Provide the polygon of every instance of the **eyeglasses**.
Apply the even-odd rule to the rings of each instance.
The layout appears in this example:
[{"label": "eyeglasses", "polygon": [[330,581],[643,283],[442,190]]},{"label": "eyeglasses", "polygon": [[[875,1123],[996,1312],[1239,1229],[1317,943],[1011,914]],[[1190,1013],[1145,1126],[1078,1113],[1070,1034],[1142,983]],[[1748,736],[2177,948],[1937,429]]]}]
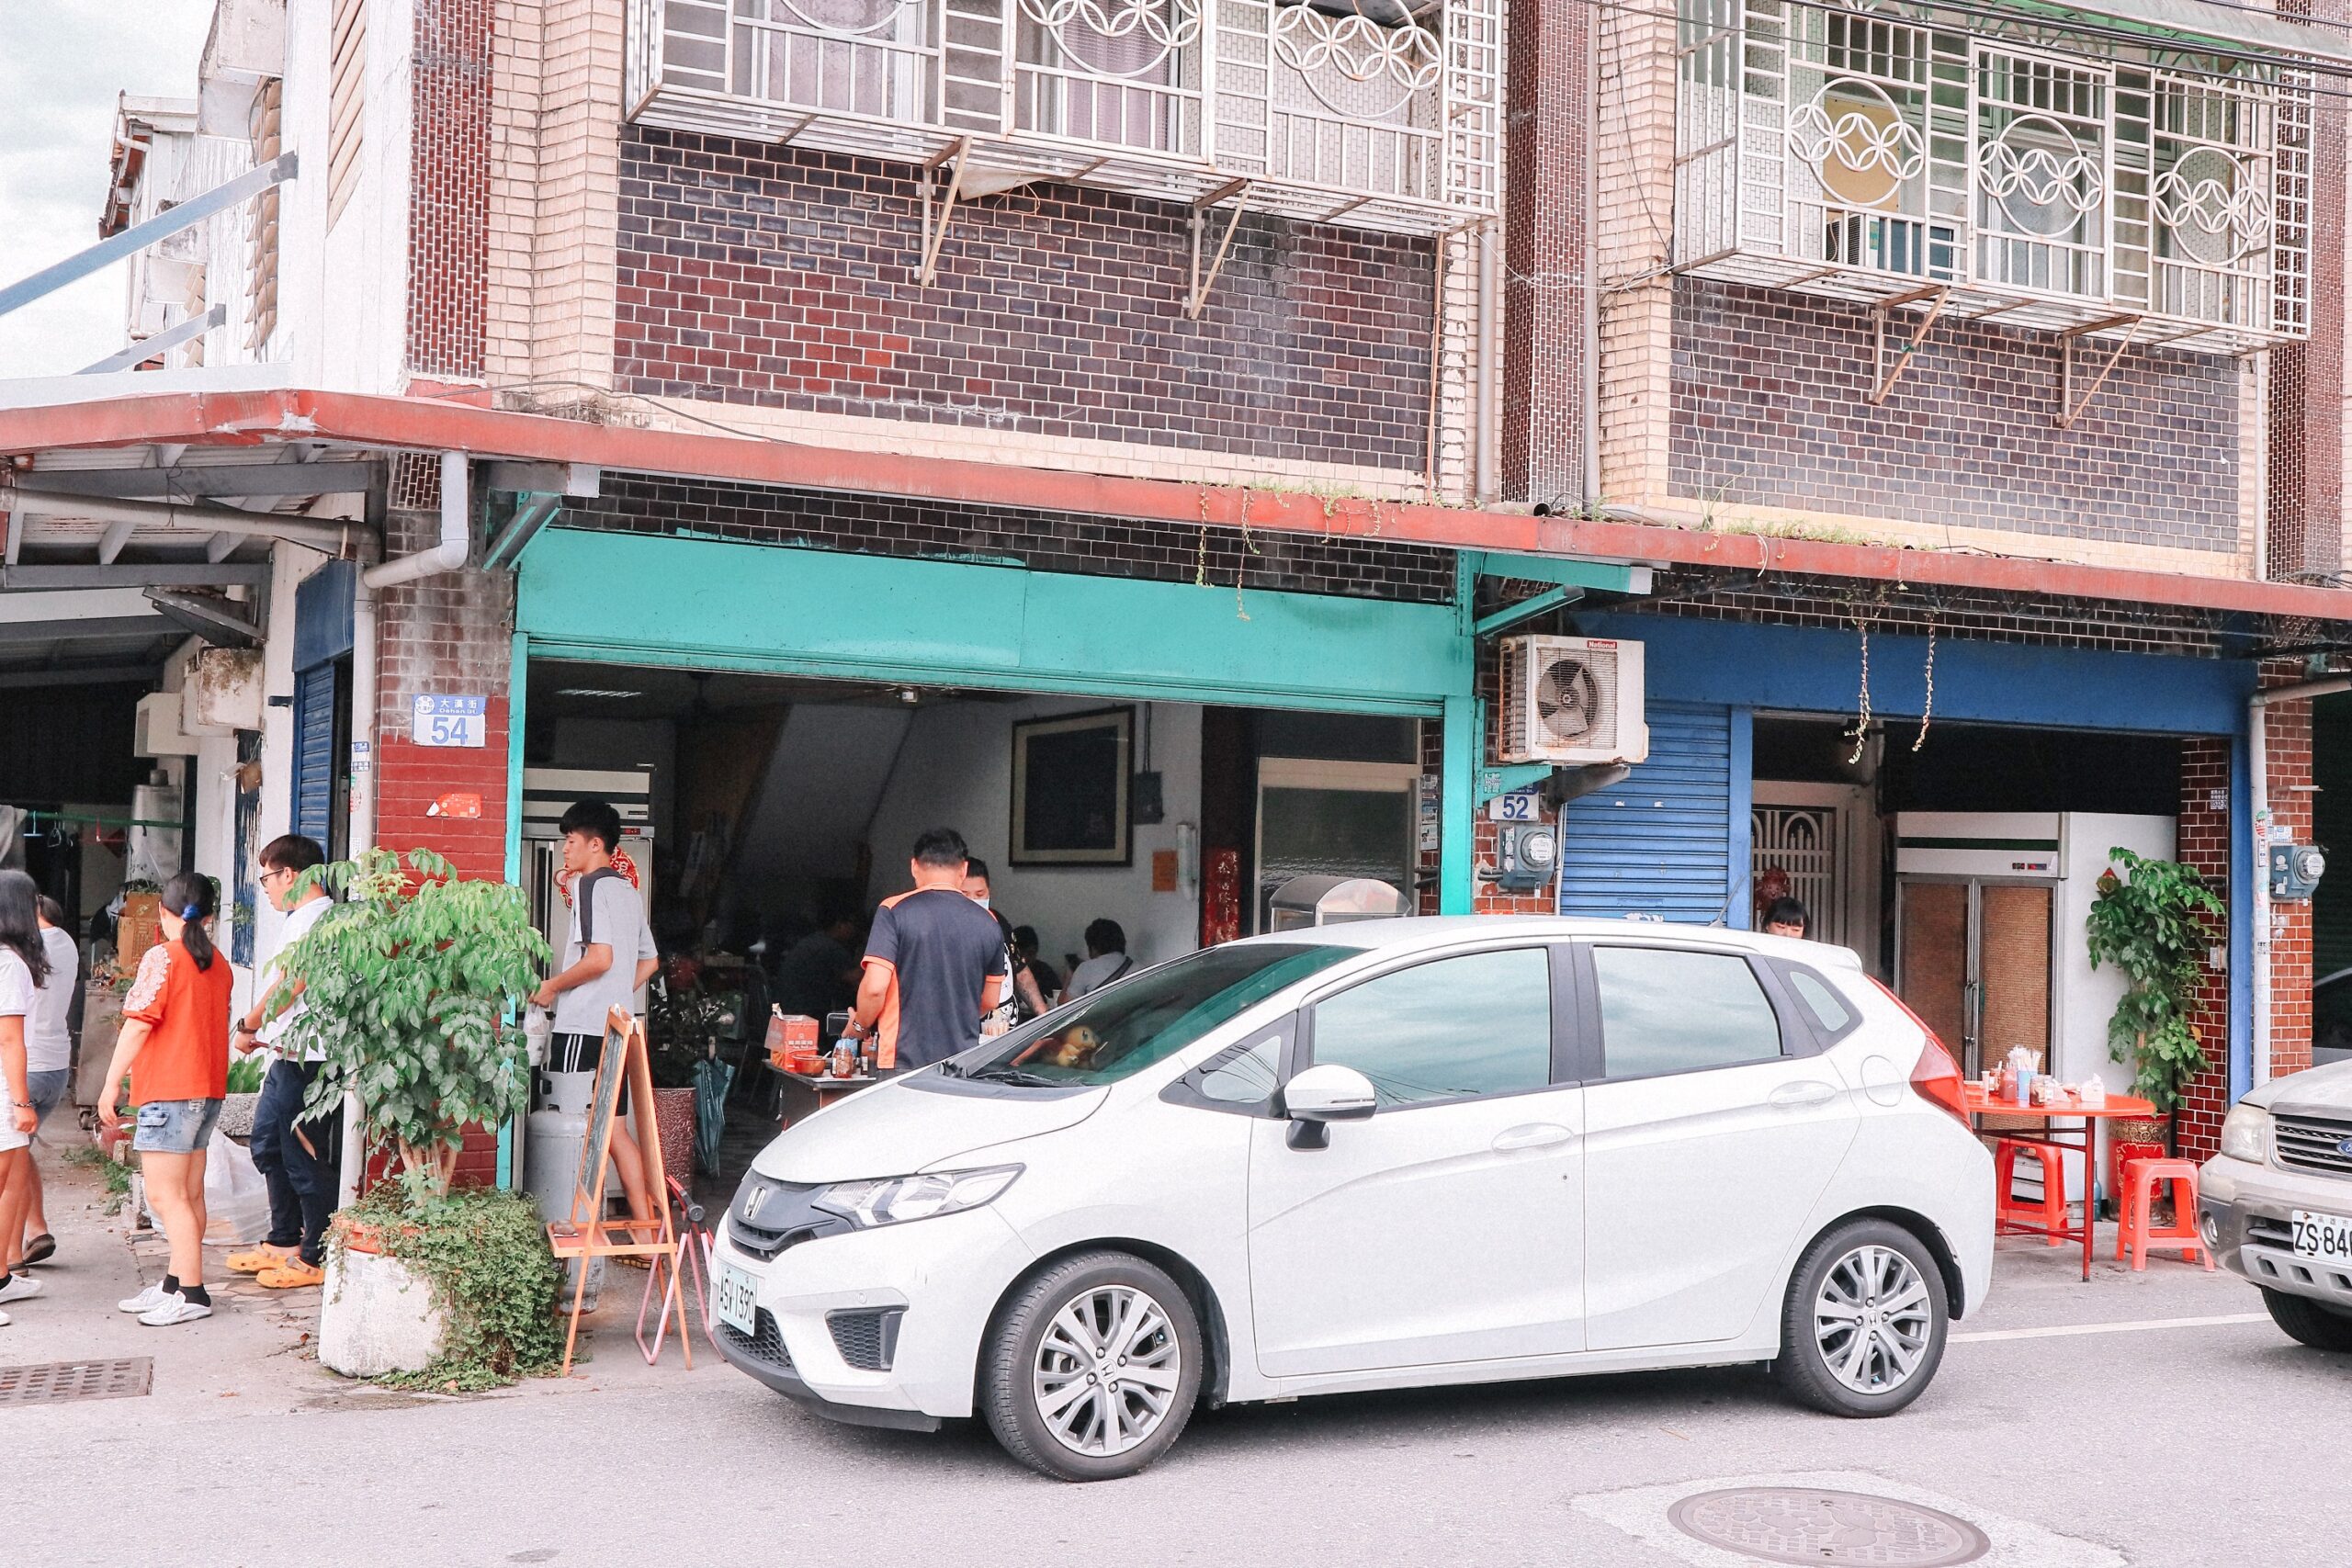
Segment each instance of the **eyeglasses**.
[{"label": "eyeglasses", "polygon": [[283,868],[265,868],[260,871],[259,879],[260,883],[265,886],[278,878],[294,876],[295,873],[290,870]]}]

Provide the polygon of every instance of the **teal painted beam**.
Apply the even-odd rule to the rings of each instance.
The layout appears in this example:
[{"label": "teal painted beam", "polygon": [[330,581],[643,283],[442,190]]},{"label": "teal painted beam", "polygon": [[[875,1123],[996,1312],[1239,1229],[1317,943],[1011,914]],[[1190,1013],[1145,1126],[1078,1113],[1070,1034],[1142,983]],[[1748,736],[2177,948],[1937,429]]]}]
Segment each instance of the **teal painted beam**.
[{"label": "teal painted beam", "polygon": [[1650,591],[1651,568],[1561,557],[1537,556],[1506,552],[1471,551],[1463,554],[1477,575],[1550,583],[1555,585],[1624,594],[1645,594]]},{"label": "teal painted beam", "polygon": [[522,878],[521,824],[526,710],[528,637],[518,631],[511,637],[510,655],[504,868],[507,883],[519,885]]},{"label": "teal painted beam", "polygon": [[1555,587],[1526,599],[1506,606],[1476,621],[1473,628],[1474,635],[1481,637],[1489,636],[1560,606],[1573,603],[1582,598],[1584,590],[1577,588]]},{"label": "teal painted beam", "polygon": [[1551,762],[1500,765],[1480,769],[1476,773],[1473,807],[1481,809],[1490,801],[1501,795],[1533,787],[1546,780],[1558,765]]},{"label": "teal painted beam", "polygon": [[594,658],[677,667],[721,667],[840,678],[1329,710],[1440,715],[1447,699],[1471,691],[1472,649],[1455,604],[1422,604],[1036,571],[995,565],[551,528],[540,534],[518,569],[516,624],[535,657]]}]

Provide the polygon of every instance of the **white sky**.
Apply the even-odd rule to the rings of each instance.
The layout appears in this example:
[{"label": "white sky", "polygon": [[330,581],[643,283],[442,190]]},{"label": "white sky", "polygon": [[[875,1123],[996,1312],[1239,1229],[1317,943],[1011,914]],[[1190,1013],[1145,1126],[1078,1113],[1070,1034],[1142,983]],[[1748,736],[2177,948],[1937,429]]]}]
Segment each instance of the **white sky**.
[{"label": "white sky", "polygon": [[[106,187],[117,95],[193,97],[199,54],[209,28],[213,0],[0,0],[0,286],[13,281],[94,243]],[[124,345],[125,263],[119,262],[0,320],[0,378],[71,373]]]}]

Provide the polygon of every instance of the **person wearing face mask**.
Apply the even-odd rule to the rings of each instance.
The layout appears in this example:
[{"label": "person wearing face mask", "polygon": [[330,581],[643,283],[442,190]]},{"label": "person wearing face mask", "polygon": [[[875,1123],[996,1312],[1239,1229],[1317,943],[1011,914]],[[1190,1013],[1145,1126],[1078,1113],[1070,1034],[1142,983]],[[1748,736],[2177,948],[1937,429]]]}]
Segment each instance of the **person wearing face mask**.
[{"label": "person wearing face mask", "polygon": [[983,1022],[983,1035],[992,1035],[1043,1013],[1047,1007],[1035,976],[1021,960],[1015,929],[1006,915],[994,905],[989,863],[977,856],[967,861],[961,890],[993,916],[1003,936],[1008,972],[1012,977],[1011,990]]}]

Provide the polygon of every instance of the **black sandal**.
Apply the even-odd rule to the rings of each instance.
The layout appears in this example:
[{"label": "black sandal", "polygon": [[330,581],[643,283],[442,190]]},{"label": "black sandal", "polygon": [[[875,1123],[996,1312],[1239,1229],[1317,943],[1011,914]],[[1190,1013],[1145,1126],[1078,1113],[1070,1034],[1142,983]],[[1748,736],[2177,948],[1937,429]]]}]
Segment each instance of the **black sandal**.
[{"label": "black sandal", "polygon": [[26,1267],[45,1262],[55,1255],[56,1247],[54,1238],[51,1234],[45,1232],[28,1242],[21,1263]]}]

